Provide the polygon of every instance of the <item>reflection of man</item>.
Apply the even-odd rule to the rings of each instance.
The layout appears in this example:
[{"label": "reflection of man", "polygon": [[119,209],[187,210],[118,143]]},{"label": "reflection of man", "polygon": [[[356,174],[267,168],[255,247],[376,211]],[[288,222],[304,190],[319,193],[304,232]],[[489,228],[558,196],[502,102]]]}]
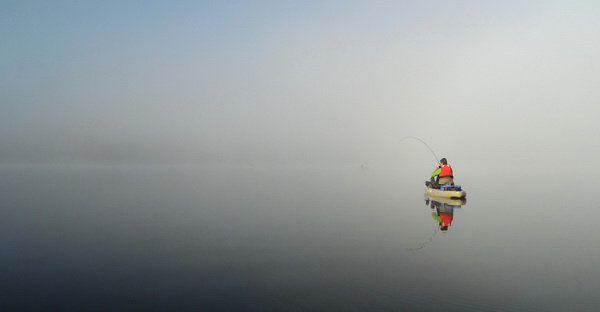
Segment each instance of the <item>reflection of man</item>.
[{"label": "reflection of man", "polygon": [[440,207],[437,209],[437,213],[440,219],[439,226],[440,226],[440,230],[445,231],[447,231],[449,226],[451,225],[453,219],[453,215],[454,209],[452,208]]},{"label": "reflection of man", "polygon": [[[454,206],[450,205],[431,200],[430,203],[432,209],[437,209],[432,213],[432,217],[437,221],[441,231],[447,231],[453,220]],[[426,203],[430,200],[427,200],[426,202]]]}]

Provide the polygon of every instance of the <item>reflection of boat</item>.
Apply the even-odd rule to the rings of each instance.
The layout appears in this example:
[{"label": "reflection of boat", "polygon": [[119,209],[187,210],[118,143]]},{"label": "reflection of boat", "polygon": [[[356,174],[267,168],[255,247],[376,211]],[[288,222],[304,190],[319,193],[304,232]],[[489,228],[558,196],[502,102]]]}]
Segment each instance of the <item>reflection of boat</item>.
[{"label": "reflection of boat", "polygon": [[459,208],[463,205],[465,205],[467,201],[466,198],[453,198],[437,197],[433,197],[425,196],[426,205],[427,204],[431,201],[437,202],[451,206],[455,208]]},{"label": "reflection of boat", "polygon": [[431,187],[431,183],[430,182],[426,182],[425,194],[430,197],[443,198],[454,198],[458,199],[467,197],[466,196],[466,192],[462,189],[458,190],[454,189],[452,190],[448,190],[438,189]]}]

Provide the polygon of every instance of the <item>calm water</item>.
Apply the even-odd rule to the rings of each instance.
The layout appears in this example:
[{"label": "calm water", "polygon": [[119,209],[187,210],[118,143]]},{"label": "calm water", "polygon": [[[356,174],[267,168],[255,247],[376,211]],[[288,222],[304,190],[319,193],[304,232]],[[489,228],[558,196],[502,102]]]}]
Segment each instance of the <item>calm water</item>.
[{"label": "calm water", "polygon": [[[0,185],[2,189],[0,239],[1,289],[0,310],[173,310],[324,310],[567,311],[591,311],[600,303],[600,250],[598,246],[600,211],[593,178],[567,171],[550,175],[512,170],[485,177],[474,169],[457,172],[457,182],[468,191],[467,203],[446,203],[425,205],[422,182],[430,170],[419,172],[395,168],[346,167],[330,168],[301,167],[142,167],[5,166],[0,168]],[[451,222],[446,232],[440,229],[439,221]]]}]

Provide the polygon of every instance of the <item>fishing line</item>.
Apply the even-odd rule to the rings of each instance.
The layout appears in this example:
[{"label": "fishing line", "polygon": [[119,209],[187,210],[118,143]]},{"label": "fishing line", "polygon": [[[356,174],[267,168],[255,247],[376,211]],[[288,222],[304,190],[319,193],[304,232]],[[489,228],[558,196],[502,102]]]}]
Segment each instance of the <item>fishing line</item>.
[{"label": "fishing line", "polygon": [[[417,245],[417,247],[410,248],[406,248],[407,251],[419,251],[431,244],[433,240],[436,236],[439,230],[439,227],[436,227],[436,228],[427,240]],[[436,164],[438,163],[440,158],[437,156],[433,150],[425,141],[418,137],[414,136],[407,136],[402,138],[399,142],[401,142],[407,139],[413,139],[418,141],[422,143],[431,153],[431,154],[434,158],[434,160]]]},{"label": "fishing line", "polygon": [[430,244],[431,244],[433,240],[437,234],[439,229],[437,226],[433,233],[426,241],[421,243],[416,246],[418,247],[408,248],[404,248],[408,251],[418,251],[426,247]]},{"label": "fishing line", "polygon": [[428,148],[435,160],[436,164],[438,163],[440,158],[438,158],[438,157],[430,146],[423,140],[418,137],[414,136],[407,136],[399,140],[401,142],[407,139],[413,139],[418,141],[425,145]]}]

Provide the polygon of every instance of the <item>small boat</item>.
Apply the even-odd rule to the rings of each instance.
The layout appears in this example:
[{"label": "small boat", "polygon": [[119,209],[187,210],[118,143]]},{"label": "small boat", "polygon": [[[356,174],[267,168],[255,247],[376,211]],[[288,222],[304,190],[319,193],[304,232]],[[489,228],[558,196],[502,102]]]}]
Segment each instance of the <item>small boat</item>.
[{"label": "small boat", "polygon": [[466,192],[459,186],[455,186],[452,188],[444,189],[444,186],[442,186],[442,189],[433,188],[430,182],[428,181],[426,182],[425,195],[430,197],[447,198],[453,198],[460,199],[466,197]]}]

